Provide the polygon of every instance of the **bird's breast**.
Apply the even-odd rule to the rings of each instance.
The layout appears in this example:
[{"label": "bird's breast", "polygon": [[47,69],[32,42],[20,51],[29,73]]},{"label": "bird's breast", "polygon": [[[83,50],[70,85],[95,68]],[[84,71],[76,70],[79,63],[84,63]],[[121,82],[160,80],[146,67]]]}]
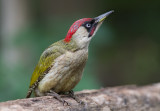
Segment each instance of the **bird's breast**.
[{"label": "bird's breast", "polygon": [[88,58],[88,50],[82,49],[84,50],[79,50],[75,52],[70,52],[68,51],[64,54],[58,57],[55,61],[52,68],[50,70],[40,82],[38,88],[40,92],[46,92],[50,90],[51,89],[58,93],[61,92],[65,92],[70,90],[75,87],[75,86],[80,80],[82,76],[83,70],[86,62]]}]

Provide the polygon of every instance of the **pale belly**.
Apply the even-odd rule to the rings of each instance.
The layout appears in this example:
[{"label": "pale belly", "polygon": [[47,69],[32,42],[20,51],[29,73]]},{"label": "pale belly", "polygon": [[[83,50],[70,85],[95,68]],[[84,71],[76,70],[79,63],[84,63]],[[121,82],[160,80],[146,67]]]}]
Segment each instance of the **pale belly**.
[{"label": "pale belly", "polygon": [[40,82],[37,89],[36,90],[37,95],[43,95],[38,93],[44,93],[50,90],[52,90],[56,92],[57,93],[61,92],[65,92],[69,91],[75,87],[81,79],[84,67],[88,57],[88,51],[84,50],[82,50],[72,53],[73,52],[68,52],[65,54],[61,56],[56,59],[54,64],[50,71],[46,75]]}]

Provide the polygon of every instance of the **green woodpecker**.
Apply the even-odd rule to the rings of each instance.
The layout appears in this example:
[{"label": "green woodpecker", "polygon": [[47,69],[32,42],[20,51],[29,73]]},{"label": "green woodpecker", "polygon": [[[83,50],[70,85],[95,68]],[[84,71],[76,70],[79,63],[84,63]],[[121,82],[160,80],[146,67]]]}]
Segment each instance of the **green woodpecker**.
[{"label": "green woodpecker", "polygon": [[[32,75],[30,84],[28,92],[26,98],[30,97],[32,92],[34,91],[35,95],[36,96],[57,95],[56,98],[60,99],[58,94],[68,92],[72,92],[72,90],[78,83],[81,79],[82,75],[86,62],[88,58],[88,47],[91,40],[106,17],[112,13],[114,11],[110,11],[108,12],[103,14],[97,17],[93,18],[85,18],[78,20],[75,22],[73,24],[70,28],[65,38],[65,39],[59,41],[51,45],[43,52],[37,65]],[[64,102],[63,100],[60,101]]]}]

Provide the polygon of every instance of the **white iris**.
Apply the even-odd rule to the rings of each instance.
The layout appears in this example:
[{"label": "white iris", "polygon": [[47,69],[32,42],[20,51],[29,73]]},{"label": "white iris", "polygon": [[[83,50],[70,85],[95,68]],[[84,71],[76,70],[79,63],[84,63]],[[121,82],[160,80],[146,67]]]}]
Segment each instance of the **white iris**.
[{"label": "white iris", "polygon": [[87,23],[86,26],[88,28],[92,27],[91,26],[91,24]]}]

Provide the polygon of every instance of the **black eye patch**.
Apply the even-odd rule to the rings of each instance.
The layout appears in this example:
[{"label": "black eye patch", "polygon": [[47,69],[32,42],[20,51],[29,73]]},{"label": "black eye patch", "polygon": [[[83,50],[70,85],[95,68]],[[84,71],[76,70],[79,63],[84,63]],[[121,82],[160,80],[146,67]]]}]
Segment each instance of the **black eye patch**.
[{"label": "black eye patch", "polygon": [[95,21],[96,20],[90,20],[92,21],[87,21],[83,24],[81,25],[84,26],[87,30],[89,33],[90,31],[90,30],[92,27]]}]

